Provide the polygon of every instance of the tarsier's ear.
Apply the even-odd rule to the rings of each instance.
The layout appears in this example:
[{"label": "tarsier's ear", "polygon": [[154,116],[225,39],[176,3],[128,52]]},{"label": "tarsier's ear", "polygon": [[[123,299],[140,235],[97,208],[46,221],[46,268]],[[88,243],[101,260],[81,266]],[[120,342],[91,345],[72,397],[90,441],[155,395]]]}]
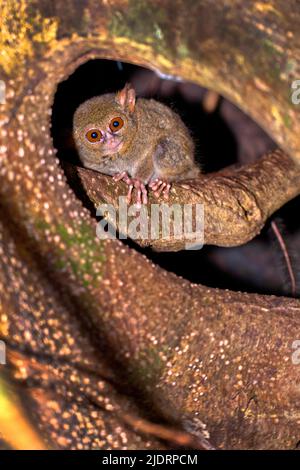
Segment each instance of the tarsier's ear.
[{"label": "tarsier's ear", "polygon": [[123,89],[116,93],[116,101],[120,104],[122,108],[126,109],[127,108],[130,112],[134,112],[136,98],[135,91],[129,83],[127,83]]}]

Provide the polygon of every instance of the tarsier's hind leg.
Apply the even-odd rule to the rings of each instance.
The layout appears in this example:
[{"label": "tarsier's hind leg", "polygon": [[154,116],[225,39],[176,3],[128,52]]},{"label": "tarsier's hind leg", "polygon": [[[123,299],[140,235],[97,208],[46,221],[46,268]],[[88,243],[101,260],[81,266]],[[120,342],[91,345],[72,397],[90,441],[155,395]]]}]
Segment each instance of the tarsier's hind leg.
[{"label": "tarsier's hind leg", "polygon": [[157,178],[150,182],[148,186],[153,190],[155,196],[158,197],[162,194],[165,199],[168,199],[170,190],[171,188],[171,183],[167,182],[162,179],[158,178]]},{"label": "tarsier's hind leg", "polygon": [[148,186],[154,191],[155,196],[159,197],[162,194],[166,199],[168,198],[171,186],[171,182],[195,177],[199,175],[200,171],[194,162],[193,157],[193,149],[189,147],[185,148],[183,144],[171,139],[165,138],[159,143],[153,156],[154,168],[154,174]]}]

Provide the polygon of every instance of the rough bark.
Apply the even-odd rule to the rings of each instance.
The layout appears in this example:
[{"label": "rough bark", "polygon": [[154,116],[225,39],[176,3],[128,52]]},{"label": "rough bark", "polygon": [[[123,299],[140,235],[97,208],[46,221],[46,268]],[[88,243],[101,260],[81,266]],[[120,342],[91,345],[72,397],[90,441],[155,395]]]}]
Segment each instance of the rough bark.
[{"label": "rough bark", "polygon": [[7,103],[1,106],[1,267],[1,331],[9,350],[8,380],[17,382],[22,401],[45,445],[63,448],[129,448],[156,447],[166,445],[125,425],[118,412],[121,408],[156,421],[163,419],[202,437],[204,428],[213,445],[222,448],[294,448],[299,440],[299,366],[291,362],[292,345],[299,332],[300,301],[223,291],[193,285],[151,264],[145,257],[115,241],[100,242],[95,235],[95,222],[68,186],[59,162],[55,158],[49,127],[49,116],[56,85],[81,63],[92,57],[119,59],[151,67],[208,86],[225,95],[254,117],[295,160],[299,161],[299,112],[289,99],[290,83],[299,70],[299,13],[296,2],[271,1],[263,3],[244,0],[213,2],[208,0],[188,2],[158,1],[150,14],[145,14],[149,3],[112,1],[104,4],[86,0],[76,4],[70,1],[47,2],[36,0],[32,2],[1,2],[2,37],[0,63],[7,86]]},{"label": "rough bark", "polygon": [[[257,235],[261,230],[268,218],[283,205],[300,193],[300,167],[292,159],[282,152],[276,151],[251,165],[223,170],[215,174],[204,175],[199,179],[178,184],[174,184],[167,203],[162,197],[156,199],[150,192],[148,205],[146,210],[147,218],[147,231],[148,237],[142,237],[135,240],[140,246],[148,246],[157,251],[176,251],[185,249],[192,241],[183,230],[176,237],[174,231],[174,217],[170,217],[169,224],[170,231],[166,236],[162,236],[161,223],[157,238],[151,238],[151,204],[180,204],[183,215],[185,205],[204,205],[204,244],[223,246],[235,246],[246,243]],[[78,167],[77,171],[83,186],[96,208],[103,204],[111,204],[115,209],[116,217],[109,219],[114,228],[118,230],[119,212],[119,196],[125,197],[127,190],[124,183],[116,184],[111,178],[91,170]],[[195,212],[194,210],[193,230],[195,231]],[[128,226],[132,220],[129,216],[128,221]],[[138,210],[134,216],[138,217]],[[133,203],[136,194],[133,194]]]}]

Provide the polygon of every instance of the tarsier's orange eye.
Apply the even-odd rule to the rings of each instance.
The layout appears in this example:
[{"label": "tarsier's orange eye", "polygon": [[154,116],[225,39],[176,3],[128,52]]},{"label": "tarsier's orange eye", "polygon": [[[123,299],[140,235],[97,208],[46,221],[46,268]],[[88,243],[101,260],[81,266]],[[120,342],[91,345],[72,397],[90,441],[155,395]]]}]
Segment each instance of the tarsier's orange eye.
[{"label": "tarsier's orange eye", "polygon": [[96,129],[90,129],[86,134],[86,139],[92,143],[100,141],[102,137],[102,134],[100,130]]},{"label": "tarsier's orange eye", "polygon": [[112,132],[114,132],[122,128],[124,124],[124,122],[122,118],[120,117],[114,117],[110,122],[109,126]]}]

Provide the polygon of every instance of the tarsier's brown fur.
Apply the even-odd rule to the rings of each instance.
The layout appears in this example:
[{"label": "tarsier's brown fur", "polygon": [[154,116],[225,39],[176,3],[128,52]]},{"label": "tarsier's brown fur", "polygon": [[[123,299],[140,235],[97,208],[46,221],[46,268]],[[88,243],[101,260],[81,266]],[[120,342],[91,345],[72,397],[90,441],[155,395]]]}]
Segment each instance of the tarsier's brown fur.
[{"label": "tarsier's brown fur", "polygon": [[[194,144],[188,130],[178,115],[168,107],[159,102],[152,99],[136,99],[134,90],[128,83],[122,90],[115,94],[106,94],[92,98],[80,105],[74,114],[73,131],[74,139],[81,159],[84,166],[112,176],[117,180],[123,179],[130,187],[130,197],[133,186],[137,188],[140,201],[147,202],[147,193],[145,185],[153,189],[158,196],[161,192],[167,196],[172,182],[197,177],[200,171],[194,160]],[[100,132],[102,140],[95,142],[90,142],[86,136],[91,129]],[[123,126],[118,131],[111,130],[109,124],[116,118],[122,118]]]}]

